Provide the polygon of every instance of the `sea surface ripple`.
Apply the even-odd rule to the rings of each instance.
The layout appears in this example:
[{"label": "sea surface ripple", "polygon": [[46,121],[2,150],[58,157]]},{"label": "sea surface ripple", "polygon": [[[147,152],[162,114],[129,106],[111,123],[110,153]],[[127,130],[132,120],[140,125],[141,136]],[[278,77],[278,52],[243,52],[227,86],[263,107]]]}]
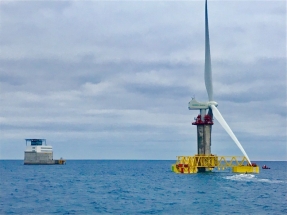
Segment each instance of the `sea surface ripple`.
[{"label": "sea surface ripple", "polygon": [[260,174],[236,174],[229,172],[218,172],[199,174],[174,174],[169,168],[175,161],[144,161],[122,160],[68,160],[66,165],[41,166],[33,165],[23,165],[23,161],[17,160],[1,160],[0,165],[1,176],[0,187],[0,214],[261,214],[287,214],[287,181],[286,172],[287,162],[257,162],[257,164],[271,166],[270,170],[260,170]]}]

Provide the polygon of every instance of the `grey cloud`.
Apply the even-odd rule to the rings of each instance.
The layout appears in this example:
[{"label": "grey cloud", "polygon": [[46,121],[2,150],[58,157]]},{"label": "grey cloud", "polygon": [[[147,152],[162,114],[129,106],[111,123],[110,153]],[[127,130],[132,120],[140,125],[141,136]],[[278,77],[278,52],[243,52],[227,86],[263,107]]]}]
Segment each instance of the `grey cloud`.
[{"label": "grey cloud", "polygon": [[[20,143],[24,138],[33,137],[47,138],[65,157],[74,158],[118,158],[147,158],[146,153],[158,159],[173,159],[181,153],[195,153],[196,127],[190,124],[199,112],[187,110],[187,104],[193,95],[200,101],[208,101],[203,77],[204,65],[204,1],[164,2],[100,2],[96,1],[44,2],[5,2],[0,6],[1,18],[0,51],[1,111],[0,121],[1,129],[1,158],[21,158],[22,155],[10,153],[12,145],[21,147]],[[280,147],[274,150],[274,158],[284,159],[283,144],[286,136],[282,130],[285,125],[282,120],[286,115],[286,44],[285,19],[286,11],[284,2],[233,1],[211,2],[209,4],[209,13],[212,63],[214,86],[214,96],[222,113],[247,151],[252,153],[252,157],[259,157],[265,151],[260,149],[262,141],[270,151],[270,136]],[[236,151],[224,130],[216,122],[213,128],[213,149],[220,154],[229,154],[229,149]],[[104,153],[90,153],[85,157],[85,148]],[[72,148],[65,152],[65,144],[71,144]],[[112,148],[124,149],[109,154]],[[270,128],[270,122],[273,118],[277,123]],[[250,119],[248,124],[244,119]],[[77,154],[77,149],[83,153]]]}]

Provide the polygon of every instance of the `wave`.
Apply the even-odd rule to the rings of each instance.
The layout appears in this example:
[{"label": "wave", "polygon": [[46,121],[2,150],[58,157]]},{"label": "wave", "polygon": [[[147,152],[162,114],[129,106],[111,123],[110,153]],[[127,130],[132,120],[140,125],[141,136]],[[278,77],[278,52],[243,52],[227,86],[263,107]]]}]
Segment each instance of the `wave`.
[{"label": "wave", "polygon": [[257,182],[274,183],[287,183],[287,181],[277,180],[265,179],[261,178],[257,178],[255,175],[251,174],[238,174],[230,176],[223,177],[228,180],[241,181],[246,181]]}]

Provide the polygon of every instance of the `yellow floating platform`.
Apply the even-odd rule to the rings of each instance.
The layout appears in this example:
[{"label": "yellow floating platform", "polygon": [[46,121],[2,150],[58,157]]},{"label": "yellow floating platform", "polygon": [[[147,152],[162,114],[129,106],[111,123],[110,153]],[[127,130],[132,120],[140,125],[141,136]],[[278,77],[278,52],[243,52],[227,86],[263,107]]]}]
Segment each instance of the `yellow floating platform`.
[{"label": "yellow floating platform", "polygon": [[237,173],[259,173],[259,166],[236,166],[232,167],[232,172]]},{"label": "yellow floating platform", "polygon": [[206,172],[210,172],[215,168],[220,171],[220,170],[224,170],[228,168],[231,168],[233,173],[259,173],[259,167],[255,164],[250,165],[247,160],[246,157],[242,156],[227,156],[207,155],[197,155],[193,156],[177,156],[177,160],[176,163],[171,166],[171,170],[176,173],[189,174],[193,174],[198,172],[202,172],[203,169],[205,173]]}]

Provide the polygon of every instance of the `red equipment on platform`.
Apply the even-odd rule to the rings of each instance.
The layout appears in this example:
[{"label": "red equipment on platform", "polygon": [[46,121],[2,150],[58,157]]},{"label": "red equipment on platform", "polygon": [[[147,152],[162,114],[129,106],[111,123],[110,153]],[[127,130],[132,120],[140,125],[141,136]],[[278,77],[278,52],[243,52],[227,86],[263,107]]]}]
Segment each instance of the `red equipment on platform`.
[{"label": "red equipment on platform", "polygon": [[213,123],[212,119],[210,115],[205,115],[204,117],[204,121],[201,120],[201,115],[198,115],[196,119],[195,119],[196,121],[191,124],[194,125],[213,125]]}]

